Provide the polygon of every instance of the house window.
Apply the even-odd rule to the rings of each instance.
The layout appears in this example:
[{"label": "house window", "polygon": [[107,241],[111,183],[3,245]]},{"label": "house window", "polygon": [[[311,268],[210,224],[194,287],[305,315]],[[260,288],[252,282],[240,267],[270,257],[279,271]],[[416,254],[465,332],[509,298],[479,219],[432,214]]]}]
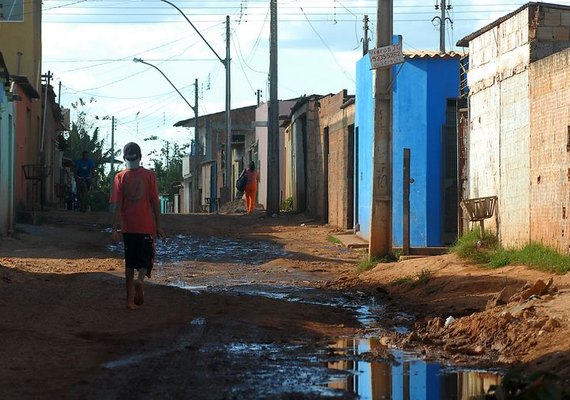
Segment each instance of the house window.
[{"label": "house window", "polygon": [[23,6],[24,0],[0,0],[0,22],[5,21],[24,21],[24,10]]}]

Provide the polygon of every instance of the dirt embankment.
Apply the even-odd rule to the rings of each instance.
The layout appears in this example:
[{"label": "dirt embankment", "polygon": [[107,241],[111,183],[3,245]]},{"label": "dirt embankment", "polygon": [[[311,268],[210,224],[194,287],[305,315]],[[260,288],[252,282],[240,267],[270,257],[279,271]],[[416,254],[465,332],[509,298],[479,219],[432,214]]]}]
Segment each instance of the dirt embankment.
[{"label": "dirt embankment", "polygon": [[[462,363],[504,366],[523,366],[530,371],[545,370],[558,374],[564,386],[570,388],[570,276],[549,274],[522,266],[510,266],[493,270],[469,264],[454,255],[448,255],[414,259],[388,264],[378,264],[375,268],[356,277],[346,277],[329,285],[365,289],[385,298],[394,314],[399,310],[407,311],[417,317],[410,333],[401,335],[385,329],[383,342],[395,346],[418,349],[427,355]],[[401,320],[396,318],[394,325]]]}]

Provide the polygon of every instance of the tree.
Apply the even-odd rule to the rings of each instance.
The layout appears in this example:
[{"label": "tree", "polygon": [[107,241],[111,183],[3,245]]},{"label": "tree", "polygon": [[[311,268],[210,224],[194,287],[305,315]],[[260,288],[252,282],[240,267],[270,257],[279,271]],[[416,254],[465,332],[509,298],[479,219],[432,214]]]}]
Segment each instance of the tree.
[{"label": "tree", "polygon": [[159,139],[157,136],[151,136],[144,139],[146,141],[163,141],[163,146],[158,150],[154,150],[149,153],[150,160],[155,164],[153,168],[157,178],[159,189],[159,193],[167,195],[172,201],[172,196],[178,193],[180,183],[182,179],[182,160],[190,144],[179,145],[181,144]]},{"label": "tree", "polygon": [[105,170],[105,160],[108,160],[110,156],[110,150],[104,150],[105,140],[99,137],[99,128],[96,124],[96,121],[109,120],[108,116],[101,117],[97,116],[91,116],[88,112],[87,106],[97,101],[92,98],[86,101],[80,97],[77,102],[71,104],[72,109],[76,111],[76,119],[72,122],[70,131],[60,139],[60,147],[64,152],[64,157],[68,158],[75,161],[81,157],[83,151],[87,151],[95,164],[95,169],[92,187],[91,206],[93,210],[103,210],[107,209],[107,203],[110,191],[110,178],[108,174]]}]

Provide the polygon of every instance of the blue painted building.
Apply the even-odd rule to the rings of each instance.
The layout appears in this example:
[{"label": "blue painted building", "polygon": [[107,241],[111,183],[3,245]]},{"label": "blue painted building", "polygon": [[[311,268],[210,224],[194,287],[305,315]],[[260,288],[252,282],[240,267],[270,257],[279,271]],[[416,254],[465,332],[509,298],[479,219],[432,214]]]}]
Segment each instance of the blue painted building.
[{"label": "blue painted building", "polygon": [[[453,241],[457,231],[456,146],[455,111],[459,88],[459,55],[430,52],[405,53],[405,63],[394,66],[393,103],[393,200],[392,206],[393,232],[393,246],[398,247],[403,244],[403,148],[411,149],[411,177],[414,181],[410,189],[410,241],[412,247],[440,246]],[[366,55],[357,64],[355,128],[355,225],[361,237],[368,239],[370,230],[370,217],[372,193],[373,132],[374,126],[374,71],[370,69],[370,59]]]}]

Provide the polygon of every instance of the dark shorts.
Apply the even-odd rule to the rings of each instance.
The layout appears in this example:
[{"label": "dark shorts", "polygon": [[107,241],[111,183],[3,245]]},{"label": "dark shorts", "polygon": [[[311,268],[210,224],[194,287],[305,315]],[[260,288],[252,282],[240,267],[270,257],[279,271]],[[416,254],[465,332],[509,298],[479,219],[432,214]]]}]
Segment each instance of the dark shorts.
[{"label": "dark shorts", "polygon": [[128,233],[124,233],[123,236],[125,251],[125,264],[126,268],[133,268],[138,270],[141,268],[146,268],[148,273],[152,269],[154,256],[155,256],[154,245],[152,236],[148,234]]}]

